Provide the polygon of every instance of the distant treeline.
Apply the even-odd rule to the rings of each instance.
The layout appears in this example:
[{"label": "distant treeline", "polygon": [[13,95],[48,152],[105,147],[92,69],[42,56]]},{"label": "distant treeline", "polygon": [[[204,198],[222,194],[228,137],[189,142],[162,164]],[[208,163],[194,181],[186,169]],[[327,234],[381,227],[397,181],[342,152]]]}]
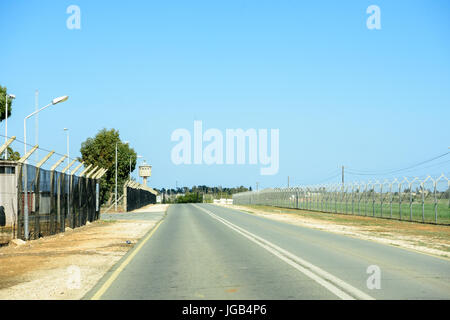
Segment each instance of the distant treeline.
[{"label": "distant treeline", "polygon": [[243,186],[230,188],[218,186],[219,187],[209,187],[204,185],[202,186],[194,186],[191,188],[186,187],[182,187],[174,189],[156,189],[162,196],[162,203],[194,203],[211,202],[215,199],[226,198],[231,198],[232,194],[249,191],[253,191],[251,187],[247,188]]},{"label": "distant treeline", "polygon": [[221,194],[225,195],[226,194],[231,195],[236,193],[248,191],[252,191],[252,187],[247,188],[243,186],[230,188],[228,187],[220,187],[222,186],[215,187],[211,187],[202,185],[200,186],[194,186],[190,188],[186,187],[182,187],[169,189],[164,188],[156,189],[159,193],[172,195],[173,194],[181,194],[196,193],[198,192],[204,194]]},{"label": "distant treeline", "polygon": [[174,202],[177,203],[202,203],[203,201],[203,195],[199,193],[190,193],[182,196],[176,197]]}]

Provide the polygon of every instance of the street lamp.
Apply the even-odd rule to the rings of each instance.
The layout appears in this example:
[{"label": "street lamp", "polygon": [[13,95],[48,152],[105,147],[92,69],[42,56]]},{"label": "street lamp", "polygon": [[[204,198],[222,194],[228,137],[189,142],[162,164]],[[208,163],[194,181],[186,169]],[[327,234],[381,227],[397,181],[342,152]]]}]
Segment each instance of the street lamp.
[{"label": "street lamp", "polygon": [[[7,127],[8,109],[8,98],[13,99],[15,99],[16,98],[14,94],[7,94],[6,92],[5,105],[5,143],[6,143],[8,138],[7,131]],[[5,153],[5,160],[9,159],[8,158],[8,150],[6,150]]]},{"label": "street lamp", "polygon": [[[24,174],[24,226],[25,240],[28,240],[28,233],[29,235],[28,226],[29,223],[28,218],[28,193],[27,186],[28,182],[27,177],[27,167],[25,167]],[[47,105],[38,110],[35,111],[24,118],[24,156],[25,156],[27,152],[26,131],[26,120],[32,116],[45,109],[52,105],[55,105],[62,102],[66,101],[68,98],[68,96],[64,96],[53,99],[48,105]]]},{"label": "street lamp", "polygon": [[26,138],[26,120],[32,116],[45,109],[52,105],[55,105],[62,102],[67,101],[67,99],[70,97],[66,96],[61,96],[63,97],[59,97],[52,100],[52,102],[38,110],[35,111],[24,118],[24,156],[27,152],[26,145],[27,147]]}]

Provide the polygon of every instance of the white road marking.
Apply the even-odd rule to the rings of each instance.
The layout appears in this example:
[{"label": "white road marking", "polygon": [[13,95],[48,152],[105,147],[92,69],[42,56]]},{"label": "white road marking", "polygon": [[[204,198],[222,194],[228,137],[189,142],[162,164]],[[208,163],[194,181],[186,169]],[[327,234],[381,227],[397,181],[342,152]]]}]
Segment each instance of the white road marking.
[{"label": "white road marking", "polygon": [[318,283],[343,300],[352,300],[357,299],[370,300],[374,300],[374,298],[362,291],[354,287],[333,275],[327,272],[303,259],[264,239],[222,218],[210,211],[197,205],[193,204],[193,206],[201,210],[220,222],[227,226],[268,251]]}]

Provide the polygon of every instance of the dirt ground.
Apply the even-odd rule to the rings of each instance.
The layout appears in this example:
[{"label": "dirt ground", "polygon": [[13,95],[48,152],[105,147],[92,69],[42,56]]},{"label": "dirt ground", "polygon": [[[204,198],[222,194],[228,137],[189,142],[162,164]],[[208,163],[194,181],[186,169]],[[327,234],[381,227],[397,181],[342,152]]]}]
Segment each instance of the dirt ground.
[{"label": "dirt ground", "polygon": [[444,258],[450,259],[450,226],[435,225],[360,216],[324,213],[282,208],[277,208],[265,206],[247,206],[216,204],[222,206],[237,209],[252,214],[307,227],[326,231],[378,242],[437,256]]},{"label": "dirt ground", "polygon": [[[128,220],[114,220],[104,221],[100,220],[82,227],[59,234],[30,241],[16,247],[12,245],[0,248],[0,299],[22,299],[26,300],[43,299],[79,299],[83,297],[119,259],[137,243],[157,222],[156,220]],[[151,205],[134,212],[163,212],[167,209],[167,205]]]}]

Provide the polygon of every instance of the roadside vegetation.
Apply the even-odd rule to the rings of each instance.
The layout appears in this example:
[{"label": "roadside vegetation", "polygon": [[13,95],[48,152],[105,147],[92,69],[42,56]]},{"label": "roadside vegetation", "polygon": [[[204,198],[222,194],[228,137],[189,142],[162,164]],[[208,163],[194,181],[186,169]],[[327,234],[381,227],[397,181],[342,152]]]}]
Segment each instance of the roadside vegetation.
[{"label": "roadside vegetation", "polygon": [[80,161],[84,162],[85,167],[92,165],[92,167],[97,166],[108,169],[105,175],[100,181],[100,204],[111,203],[115,187],[115,149],[117,143],[117,166],[118,196],[122,195],[122,187],[129,178],[131,172],[135,169],[137,162],[137,153],[130,147],[128,143],[121,141],[119,131],[114,129],[109,130],[101,129],[94,138],[89,138],[82,143],[80,151],[81,155]]},{"label": "roadside vegetation", "polygon": [[202,203],[203,201],[203,195],[197,192],[198,193],[191,193],[175,198],[175,202],[173,203]]}]

